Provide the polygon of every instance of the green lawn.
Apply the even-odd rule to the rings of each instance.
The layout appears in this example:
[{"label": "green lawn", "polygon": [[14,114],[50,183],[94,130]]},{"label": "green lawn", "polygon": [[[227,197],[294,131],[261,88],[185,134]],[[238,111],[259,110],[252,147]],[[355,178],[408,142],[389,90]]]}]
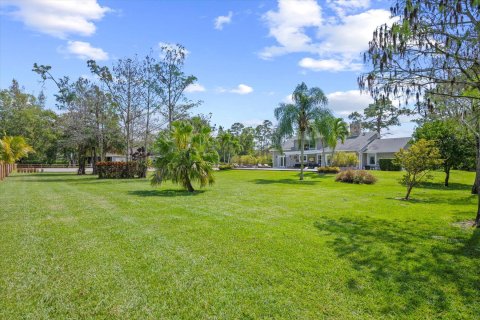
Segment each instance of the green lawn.
[{"label": "green lawn", "polygon": [[411,203],[399,200],[406,190],[397,183],[400,173],[374,172],[380,181],[374,186],[336,183],[331,175],[307,174],[305,182],[298,182],[296,172],[228,171],[216,173],[217,184],[191,195],[172,185],[152,188],[146,180],[99,180],[91,176],[80,177],[68,174],[13,175],[0,184],[0,319],[84,319],[88,318],[109,319],[258,319],[364,319],[368,318],[415,319],[478,319],[480,299],[480,232],[459,226],[456,222],[474,219],[477,199],[469,193],[474,173],[453,172],[451,188],[441,187],[442,173],[437,175],[435,182],[413,190]]}]

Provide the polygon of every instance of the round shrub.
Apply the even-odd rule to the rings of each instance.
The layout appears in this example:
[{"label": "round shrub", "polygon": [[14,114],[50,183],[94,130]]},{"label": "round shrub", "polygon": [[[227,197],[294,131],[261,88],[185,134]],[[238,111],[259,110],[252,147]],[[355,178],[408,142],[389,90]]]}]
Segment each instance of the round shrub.
[{"label": "round shrub", "polygon": [[376,183],[377,179],[377,178],[370,173],[364,170],[348,170],[338,173],[335,180],[338,182],[350,183],[357,184],[372,184]]}]

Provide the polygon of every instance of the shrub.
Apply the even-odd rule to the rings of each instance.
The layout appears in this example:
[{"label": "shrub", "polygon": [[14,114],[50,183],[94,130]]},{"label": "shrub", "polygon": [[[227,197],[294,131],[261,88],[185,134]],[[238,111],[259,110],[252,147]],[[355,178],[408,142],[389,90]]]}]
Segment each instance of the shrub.
[{"label": "shrub", "polygon": [[320,173],[332,173],[336,174],[340,172],[341,171],[339,167],[319,167],[318,169],[317,167],[317,172]]},{"label": "shrub", "polygon": [[222,164],[218,166],[218,169],[221,170],[228,170],[233,169],[233,165],[229,164]]},{"label": "shrub", "polygon": [[394,159],[379,159],[379,162],[380,170],[385,171],[401,171],[401,166],[395,163],[394,164]]},{"label": "shrub", "polygon": [[356,153],[348,152],[338,152],[334,154],[334,155],[331,162],[333,166],[342,167],[354,167],[358,165],[359,161],[357,156]]},{"label": "shrub", "polygon": [[130,162],[96,162],[98,174],[100,179],[131,179],[137,177],[141,177],[143,169],[137,162],[134,161]]},{"label": "shrub", "polygon": [[358,184],[374,184],[377,180],[375,176],[374,176],[370,173],[364,170],[347,170],[337,174],[336,179],[337,182],[351,183]]}]

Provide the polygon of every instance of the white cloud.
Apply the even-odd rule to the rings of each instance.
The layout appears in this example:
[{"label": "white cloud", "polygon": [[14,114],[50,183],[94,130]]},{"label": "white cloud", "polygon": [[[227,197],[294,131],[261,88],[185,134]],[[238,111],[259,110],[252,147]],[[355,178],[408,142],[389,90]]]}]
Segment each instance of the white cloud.
[{"label": "white cloud", "polygon": [[356,111],[362,113],[365,108],[371,103],[373,103],[373,100],[371,96],[365,93],[362,93],[358,90],[351,90],[347,91],[340,91],[334,92],[327,94],[328,102],[328,107],[336,114],[343,117],[347,117],[351,113]]},{"label": "white cloud", "polygon": [[236,88],[230,90],[229,92],[244,95],[244,94],[248,94],[252,92],[253,92],[253,88],[247,85],[243,84],[239,84]]},{"label": "white cloud", "polygon": [[220,30],[222,30],[225,24],[230,24],[233,16],[233,12],[231,11],[230,10],[227,16],[218,16],[218,17],[214,19],[214,25],[215,29]]},{"label": "white cloud", "polygon": [[260,57],[264,59],[271,59],[278,56],[290,53],[306,53],[315,57],[305,57],[299,61],[299,65],[307,70],[318,71],[357,71],[362,67],[361,52],[365,51],[376,27],[386,23],[390,23],[390,12],[386,10],[376,9],[365,10],[370,6],[370,1],[364,0],[332,0],[327,3],[334,8],[335,15],[329,16],[323,16],[323,11],[320,5],[314,0],[278,0],[278,11],[268,11],[263,17],[269,27],[269,35],[276,40],[277,45],[266,47],[260,52]]},{"label": "white cloud", "polygon": [[9,13],[16,19],[20,20],[28,27],[39,32],[63,39],[70,35],[90,36],[95,33],[96,29],[94,22],[102,19],[106,13],[112,10],[107,7],[103,7],[98,4],[97,0],[71,0],[67,1],[53,0],[48,1],[42,0],[6,0],[3,4],[7,6],[13,6],[17,9]]},{"label": "white cloud", "polygon": [[236,87],[231,89],[227,89],[222,87],[219,87],[215,90],[219,93],[223,93],[227,92],[232,93],[243,95],[248,94],[254,91],[253,88],[247,85],[243,84],[240,84]]},{"label": "white cloud", "polygon": [[327,4],[340,16],[344,15],[348,12],[357,10],[358,9],[366,9],[370,7],[370,0],[327,0]]},{"label": "white cloud", "polygon": [[273,46],[265,48],[260,54],[260,58],[269,59],[282,54],[293,52],[298,52],[311,51],[312,40],[305,32],[306,28],[316,27],[320,27],[322,23],[321,8],[315,0],[302,0],[298,1],[284,0],[279,0],[278,5],[278,11],[268,11],[263,17],[269,27],[269,35],[277,40],[280,46]]},{"label": "white cloud", "polygon": [[289,104],[293,103],[293,94],[290,94],[286,96],[283,101],[285,103],[289,103]]},{"label": "white cloud", "polygon": [[78,41],[68,41],[67,46],[65,52],[76,56],[81,59],[86,60],[91,59],[99,61],[104,60],[108,60],[109,58],[108,53],[103,50],[104,49],[92,47],[90,43],[86,42]]},{"label": "white cloud", "polygon": [[185,92],[189,93],[200,92],[204,92],[206,91],[205,87],[197,83],[193,83],[195,84],[191,84],[185,88]]},{"label": "white cloud", "polygon": [[357,70],[361,70],[362,64],[353,62],[349,60],[344,61],[332,59],[326,59],[322,60],[322,59],[317,60],[310,58],[304,58],[299,61],[299,66],[304,67],[302,68],[310,69],[314,71],[336,71]]}]

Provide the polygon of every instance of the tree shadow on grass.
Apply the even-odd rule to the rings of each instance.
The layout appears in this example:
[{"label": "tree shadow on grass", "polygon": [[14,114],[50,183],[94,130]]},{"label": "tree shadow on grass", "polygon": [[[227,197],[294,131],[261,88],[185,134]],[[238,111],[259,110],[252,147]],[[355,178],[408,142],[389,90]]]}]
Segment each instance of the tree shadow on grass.
[{"label": "tree shadow on grass", "polygon": [[477,196],[465,194],[467,195],[463,197],[455,197],[447,196],[443,197],[422,195],[416,196],[413,192],[409,200],[406,200],[402,197],[404,196],[396,198],[388,197],[385,199],[392,200],[401,201],[407,204],[434,204],[447,203],[451,205],[462,206],[469,206],[475,204],[477,200]]},{"label": "tree shadow on grass", "polygon": [[[480,276],[477,271],[480,267],[480,230],[459,232],[451,229],[438,228],[412,221],[388,221],[369,218],[361,218],[355,219],[343,218],[338,220],[330,219],[322,219],[314,224],[321,234],[329,238],[327,242],[340,258],[347,260],[358,273],[352,273],[351,279],[344,279],[352,293],[363,295],[387,290],[392,298],[383,302],[379,299],[377,308],[385,315],[394,316],[400,314],[408,318],[408,315],[417,311],[428,309],[430,314],[440,316],[446,312],[459,315],[462,311],[471,310],[478,301],[478,293],[480,289]],[[465,309],[458,310],[459,305]]]},{"label": "tree shadow on grass", "polygon": [[464,190],[471,191],[472,187],[472,184],[454,183],[450,182],[448,187],[444,186],[444,182],[423,182],[416,186],[418,188],[426,189],[447,190]]},{"label": "tree shadow on grass", "polygon": [[[19,174],[13,175],[8,177],[9,180],[13,180],[20,181],[23,183],[37,183],[41,182],[42,183],[63,182],[74,183],[80,181],[80,180],[74,178],[81,177],[73,173],[38,173],[36,174]],[[90,178],[89,180],[95,179],[97,176],[84,176]]]},{"label": "tree shadow on grass", "polygon": [[296,178],[290,178],[274,179],[276,178],[268,179],[256,179],[248,181],[258,184],[281,184],[304,185],[314,185],[320,182],[324,179],[333,177],[328,175],[327,176],[309,172],[304,174],[304,180],[299,180],[300,174],[295,174]]},{"label": "tree shadow on grass", "polygon": [[319,183],[319,181],[315,181],[305,180],[302,181],[298,179],[292,179],[257,179],[249,181],[252,182],[256,184],[282,184],[301,185],[313,185]]},{"label": "tree shadow on grass", "polygon": [[196,196],[204,193],[206,191],[204,190],[197,190],[193,192],[189,192],[185,190],[168,189],[166,190],[140,190],[128,191],[128,194],[143,197],[177,197],[192,196]]}]

